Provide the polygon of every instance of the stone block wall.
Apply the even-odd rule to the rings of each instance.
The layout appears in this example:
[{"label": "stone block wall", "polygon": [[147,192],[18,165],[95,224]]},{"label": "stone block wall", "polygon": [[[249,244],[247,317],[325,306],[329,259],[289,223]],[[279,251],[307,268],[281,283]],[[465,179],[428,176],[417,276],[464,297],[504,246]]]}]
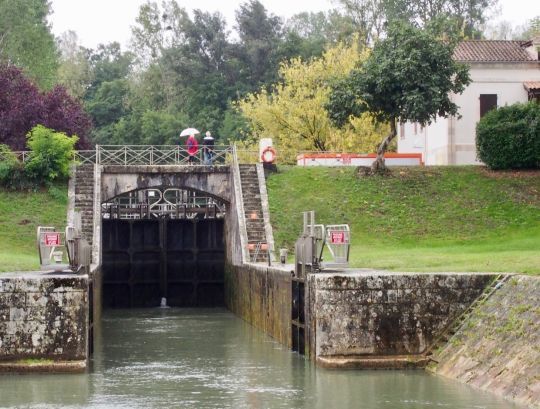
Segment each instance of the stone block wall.
[{"label": "stone block wall", "polygon": [[25,358],[48,359],[67,361],[74,360],[86,360],[88,352],[88,276],[56,275],[40,273],[2,273],[0,277],[0,361],[11,361]]},{"label": "stone block wall", "polygon": [[540,408],[540,277],[524,276],[513,277],[482,304],[478,306],[454,337],[433,357],[436,363],[430,369],[438,374],[449,377],[529,406]]},{"label": "stone block wall", "polygon": [[263,331],[284,345],[291,347],[291,272],[286,269],[261,265],[251,263],[240,266],[226,265],[225,276],[225,298],[226,306],[237,315],[257,328]]},{"label": "stone block wall", "polygon": [[435,274],[419,274],[363,272],[353,273],[313,274],[308,277],[309,333],[310,350],[313,358],[373,357],[421,354],[429,347],[437,336],[481,294],[486,285],[495,278],[491,274],[459,274],[455,273]]}]

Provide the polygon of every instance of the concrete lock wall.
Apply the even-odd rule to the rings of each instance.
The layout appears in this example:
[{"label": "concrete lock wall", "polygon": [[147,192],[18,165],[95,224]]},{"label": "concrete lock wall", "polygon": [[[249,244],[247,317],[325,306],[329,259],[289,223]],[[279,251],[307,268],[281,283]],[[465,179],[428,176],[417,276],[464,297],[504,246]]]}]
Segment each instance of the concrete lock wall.
[{"label": "concrete lock wall", "polygon": [[[385,367],[407,367],[413,357],[425,352],[439,334],[479,296],[488,283],[494,279],[494,274],[417,274],[374,272],[359,272],[350,274],[313,274],[308,277],[309,296],[306,302],[309,308],[309,351],[319,365],[329,367]],[[386,357],[390,359],[374,364],[368,358]]]},{"label": "concrete lock wall", "polygon": [[434,357],[434,364],[428,368],[436,373],[474,386],[534,407],[540,407],[540,297],[540,277],[515,276],[478,307],[455,335]]},{"label": "concrete lock wall", "polygon": [[257,328],[263,331],[284,345],[291,347],[291,270],[254,264],[245,264],[241,266],[235,266],[227,263],[225,271],[225,304],[234,313]]},{"label": "concrete lock wall", "polygon": [[4,273],[0,278],[0,361],[10,361],[28,358],[70,361],[86,361],[88,352],[88,321],[89,317],[88,276],[60,275],[37,273]]}]

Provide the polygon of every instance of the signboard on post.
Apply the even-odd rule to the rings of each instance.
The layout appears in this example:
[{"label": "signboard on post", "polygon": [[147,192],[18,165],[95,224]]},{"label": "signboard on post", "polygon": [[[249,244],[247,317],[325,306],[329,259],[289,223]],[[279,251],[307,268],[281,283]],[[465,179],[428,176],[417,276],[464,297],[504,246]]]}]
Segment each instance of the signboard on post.
[{"label": "signboard on post", "polygon": [[330,243],[333,244],[347,244],[348,242],[348,232],[344,231],[331,231],[330,234]]},{"label": "signboard on post", "polygon": [[60,233],[56,232],[52,232],[54,233],[44,233],[44,245],[50,247],[60,246],[61,244]]},{"label": "signboard on post", "polygon": [[326,266],[343,267],[347,267],[348,265],[350,244],[350,229],[348,225],[344,224],[342,225],[330,225],[326,226],[326,243],[330,252],[334,259],[332,263],[325,263]]},{"label": "signboard on post", "polygon": [[63,233],[59,232],[53,227],[43,227],[39,226],[37,230],[37,235],[40,263],[42,270],[46,270],[61,271],[69,267],[69,264],[64,263],[65,248],[64,247]]}]

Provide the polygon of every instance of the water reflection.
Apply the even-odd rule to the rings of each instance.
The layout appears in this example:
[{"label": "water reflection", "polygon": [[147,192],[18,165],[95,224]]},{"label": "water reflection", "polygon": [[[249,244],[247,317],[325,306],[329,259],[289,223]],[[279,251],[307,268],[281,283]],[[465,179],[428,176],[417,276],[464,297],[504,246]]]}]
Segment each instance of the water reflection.
[{"label": "water reflection", "polygon": [[316,369],[312,364],[287,350],[225,310],[154,309],[150,310],[106,311],[98,335],[91,372],[80,375],[18,375],[0,376],[0,407],[139,408],[313,408],[317,409],[340,408],[380,409],[445,407],[454,409],[467,408],[518,408],[509,403],[452,381],[428,375],[420,371],[340,371]]}]

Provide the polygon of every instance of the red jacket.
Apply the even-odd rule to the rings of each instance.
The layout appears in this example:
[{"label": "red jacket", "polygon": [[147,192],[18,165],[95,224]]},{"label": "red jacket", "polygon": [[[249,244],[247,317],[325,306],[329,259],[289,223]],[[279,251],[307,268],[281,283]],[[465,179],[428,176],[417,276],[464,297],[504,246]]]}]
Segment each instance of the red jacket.
[{"label": "red jacket", "polygon": [[187,143],[187,150],[189,155],[192,156],[196,154],[198,150],[198,143],[196,139],[193,135],[190,135],[187,140],[186,145]]}]

